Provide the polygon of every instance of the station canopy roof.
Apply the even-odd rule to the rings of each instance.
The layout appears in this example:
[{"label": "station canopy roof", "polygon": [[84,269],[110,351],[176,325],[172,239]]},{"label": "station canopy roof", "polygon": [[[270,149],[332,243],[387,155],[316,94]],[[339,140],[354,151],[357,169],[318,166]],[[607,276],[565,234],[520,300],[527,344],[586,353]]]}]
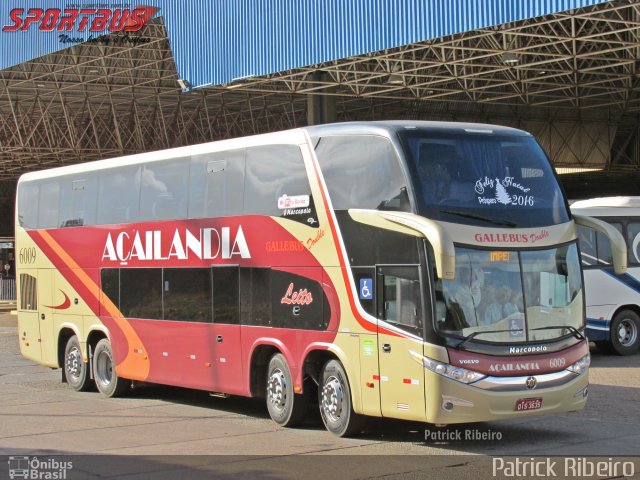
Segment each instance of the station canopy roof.
[{"label": "station canopy roof", "polygon": [[[638,59],[640,50],[640,5],[634,0],[605,2],[572,0],[528,1],[422,0],[292,2],[235,0],[224,2],[174,2],[146,1],[148,17],[143,28],[134,32],[115,32],[99,37],[89,31],[67,33],[40,31],[43,19],[53,22],[54,11],[25,29],[0,33],[3,49],[0,77],[0,178],[13,178],[25,171],[248,134],[306,125],[307,94],[336,96],[338,120],[398,118],[486,118],[527,114],[538,116],[597,118],[613,125],[640,112]],[[26,19],[33,4],[20,0],[0,10],[0,24],[11,27]],[[24,8],[22,14],[10,15],[13,8]]]}]

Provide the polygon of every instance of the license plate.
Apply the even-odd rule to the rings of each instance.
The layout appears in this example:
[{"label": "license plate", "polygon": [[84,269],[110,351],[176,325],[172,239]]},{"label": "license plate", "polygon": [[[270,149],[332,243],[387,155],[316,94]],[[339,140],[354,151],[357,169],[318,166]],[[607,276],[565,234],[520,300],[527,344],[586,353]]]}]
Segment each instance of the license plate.
[{"label": "license plate", "polygon": [[523,399],[517,399],[515,406],[515,411],[524,411],[540,409],[542,405],[542,398],[527,398]]}]

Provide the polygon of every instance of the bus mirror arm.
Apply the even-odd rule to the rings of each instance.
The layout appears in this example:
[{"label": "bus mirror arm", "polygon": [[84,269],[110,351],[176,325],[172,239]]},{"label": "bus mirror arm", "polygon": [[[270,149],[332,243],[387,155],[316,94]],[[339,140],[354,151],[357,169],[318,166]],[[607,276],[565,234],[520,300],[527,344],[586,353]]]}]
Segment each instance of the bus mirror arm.
[{"label": "bus mirror arm", "polygon": [[433,248],[434,252],[437,274],[439,278],[446,280],[453,280],[455,276],[455,248],[452,240],[448,233],[437,222],[421,217],[417,220],[409,217],[410,214],[401,214],[395,213],[383,213],[382,216],[393,222],[410,228],[419,232],[429,241]]},{"label": "bus mirror arm", "polygon": [[350,209],[349,213],[352,218],[359,222],[383,228],[394,230],[398,228],[390,225],[385,227],[385,220],[389,222],[403,227],[426,238],[432,246],[434,251],[436,270],[438,277],[445,280],[453,280],[455,276],[455,248],[451,237],[447,231],[435,221],[410,213],[402,212],[393,212],[370,210]]},{"label": "bus mirror arm", "polygon": [[614,274],[621,275],[627,272],[627,248],[625,240],[621,233],[611,225],[601,220],[588,216],[573,214],[575,224],[591,228],[602,233],[609,239],[611,246],[613,262]]}]

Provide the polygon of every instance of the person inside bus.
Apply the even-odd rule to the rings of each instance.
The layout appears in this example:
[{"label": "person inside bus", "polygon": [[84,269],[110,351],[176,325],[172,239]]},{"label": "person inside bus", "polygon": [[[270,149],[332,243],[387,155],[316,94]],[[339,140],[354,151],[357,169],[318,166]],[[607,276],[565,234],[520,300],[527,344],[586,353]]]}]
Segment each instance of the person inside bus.
[{"label": "person inside bus", "polygon": [[443,282],[443,292],[447,308],[447,316],[455,330],[459,330],[473,326],[479,325],[477,308],[481,300],[481,290],[484,283],[484,274],[481,268],[471,268],[468,264],[458,268],[454,280]]},{"label": "person inside bus", "polygon": [[513,314],[519,312],[518,306],[512,301],[513,297],[513,290],[507,285],[503,285],[496,290],[494,295],[493,302],[489,305],[484,314],[482,323],[485,325],[490,325],[496,323],[501,320],[508,317]]},{"label": "person inside bus", "polygon": [[449,148],[445,145],[438,143],[422,143],[420,147],[419,160],[417,167],[419,180],[423,190],[422,192],[425,202],[430,205],[436,204],[443,198],[448,196],[448,192],[450,180],[449,172],[447,166]]},{"label": "person inside bus", "polygon": [[418,173],[423,189],[423,195],[429,204],[436,204],[453,200],[468,200],[473,198],[473,186],[474,180],[470,177],[472,173],[456,145],[445,143],[423,143],[420,148],[420,161],[418,165]]}]

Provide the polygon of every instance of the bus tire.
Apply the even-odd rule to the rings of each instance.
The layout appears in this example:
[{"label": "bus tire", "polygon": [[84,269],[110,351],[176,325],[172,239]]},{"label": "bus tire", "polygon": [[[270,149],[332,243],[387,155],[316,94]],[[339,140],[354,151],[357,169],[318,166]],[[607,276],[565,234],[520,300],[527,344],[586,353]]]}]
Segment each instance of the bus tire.
[{"label": "bus tire", "polygon": [[349,383],[346,374],[342,365],[338,360],[329,360],[322,369],[321,380],[318,390],[318,397],[320,413],[324,424],[327,430],[340,437],[349,436],[360,433],[364,424],[364,416],[356,414],[353,410]]},{"label": "bus tire", "polygon": [[308,404],[308,395],[305,388],[305,394],[301,395],[295,395],[291,373],[284,356],[280,353],[276,353],[271,357],[267,372],[265,393],[267,408],[272,419],[277,424],[284,427],[292,427],[301,423],[304,419],[306,415]]},{"label": "bus tire", "polygon": [[94,350],[93,357],[93,367],[95,383],[99,391],[104,395],[108,397],[116,397],[121,396],[132,386],[130,381],[117,376],[111,347],[108,339],[102,338],[97,344]]},{"label": "bus tire", "polygon": [[87,391],[92,389],[93,383],[89,371],[89,364],[83,360],[80,343],[76,335],[72,335],[68,340],[65,348],[64,361],[64,373],[67,384],[76,391]]},{"label": "bus tire", "polygon": [[629,355],[635,353],[640,348],[640,316],[631,310],[622,310],[615,315],[612,321],[611,328],[611,345],[614,351],[619,355]]}]

